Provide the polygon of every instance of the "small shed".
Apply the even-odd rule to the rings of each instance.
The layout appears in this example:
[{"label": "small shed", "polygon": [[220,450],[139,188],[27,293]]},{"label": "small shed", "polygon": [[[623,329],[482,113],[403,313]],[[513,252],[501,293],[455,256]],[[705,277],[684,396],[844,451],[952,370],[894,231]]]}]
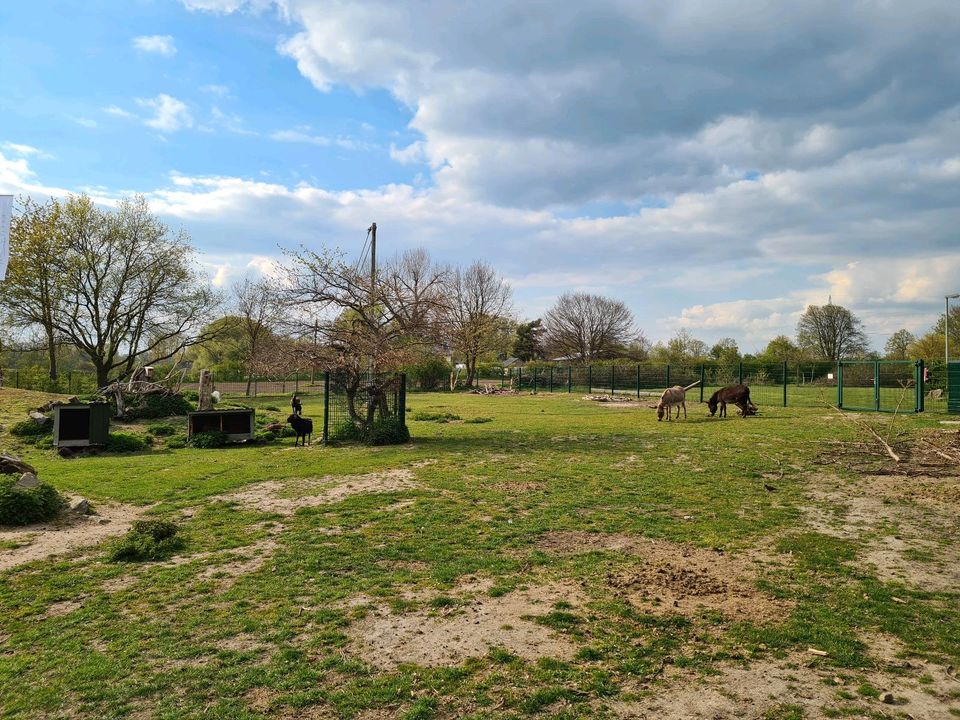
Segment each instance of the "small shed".
[{"label": "small shed", "polygon": [[53,442],[55,447],[83,447],[106,444],[108,440],[112,410],[108,403],[56,405],[53,409],[54,415]]},{"label": "small shed", "polygon": [[198,433],[219,431],[225,433],[230,441],[244,441],[253,439],[255,432],[255,409],[240,408],[236,409],[197,411],[188,413],[188,438]]}]

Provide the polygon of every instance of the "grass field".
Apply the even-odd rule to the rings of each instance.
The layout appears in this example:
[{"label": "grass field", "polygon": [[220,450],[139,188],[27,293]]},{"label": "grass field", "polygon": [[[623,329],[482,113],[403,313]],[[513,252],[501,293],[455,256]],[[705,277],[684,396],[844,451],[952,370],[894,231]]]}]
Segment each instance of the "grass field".
[{"label": "grass field", "polygon": [[[749,717],[960,717],[960,615],[957,534],[960,470],[912,465],[913,475],[895,474],[880,457],[849,463],[843,451],[861,436],[858,427],[821,407],[763,407],[759,418],[710,419],[703,405],[691,403],[687,422],[657,423],[655,413],[639,403],[603,405],[572,394],[500,396],[410,394],[409,421],[412,443],[390,448],[293,446],[293,440],[218,450],[168,449],[64,459],[0,433],[0,446],[18,452],[64,493],[87,497],[112,523],[95,526],[99,543],[0,569],[0,718],[152,718]],[[117,534],[137,514],[179,521],[188,544],[177,557],[154,563],[108,563],[106,530]],[[898,416],[892,433],[908,464],[919,437],[945,438],[944,415]],[[63,531],[0,532],[0,566]],[[46,396],[0,389],[0,425],[7,427]],[[254,402],[266,415],[281,418],[288,399],[261,397]],[[892,416],[861,416],[886,433]],[[306,396],[304,414],[320,417],[318,399]]]}]

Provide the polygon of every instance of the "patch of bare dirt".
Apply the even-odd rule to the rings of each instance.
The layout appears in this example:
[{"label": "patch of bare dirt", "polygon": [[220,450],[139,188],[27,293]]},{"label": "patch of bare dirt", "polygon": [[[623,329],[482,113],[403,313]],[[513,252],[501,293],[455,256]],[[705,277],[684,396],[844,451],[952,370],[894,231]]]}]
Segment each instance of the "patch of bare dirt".
[{"label": "patch of bare dirt", "polygon": [[268,537],[249,546],[230,551],[231,555],[239,556],[234,560],[205,568],[198,577],[205,580],[212,579],[219,581],[222,589],[226,589],[242,576],[254,573],[262,567],[279,545],[274,537]]},{"label": "patch of bare dirt", "polygon": [[606,581],[615,593],[635,605],[655,612],[693,616],[704,610],[718,611],[731,620],[771,621],[784,616],[791,609],[789,604],[761,592],[756,586],[754,562],[746,558],[733,557],[721,552],[633,535],[591,533],[574,531],[546,533],[536,545],[540,549],[549,552],[573,554],[595,551],[625,552],[641,561],[634,565],[607,574]]},{"label": "patch of bare dirt", "polygon": [[273,512],[284,515],[291,515],[300,507],[312,507],[336,503],[356,494],[397,492],[419,487],[414,481],[412,472],[406,468],[353,476],[331,477],[309,480],[265,481],[249,486],[238,492],[214,497],[213,500],[235,502],[265,512]]},{"label": "patch of bare dirt", "polygon": [[62,601],[49,605],[40,617],[44,619],[64,616],[82,607],[84,602],[80,599]]},{"label": "patch of bare dirt", "polygon": [[499,597],[492,597],[486,593],[490,581],[479,579],[443,595],[457,597],[457,603],[439,610],[427,608],[396,614],[384,605],[375,606],[363,619],[354,622],[350,628],[352,650],[372,664],[384,668],[392,668],[405,662],[426,666],[449,666],[458,664],[467,658],[485,655],[491,647],[501,647],[518,656],[530,660],[546,657],[571,660],[578,648],[574,641],[536,622],[534,617],[548,614],[556,602],[568,603],[575,608],[584,602],[583,592],[571,585],[555,583],[514,591]]},{"label": "patch of bare dirt", "polygon": [[606,534],[572,531],[547,533],[536,545],[541,550],[566,554],[576,554],[593,551],[609,551],[625,553],[635,557],[639,562],[628,568],[608,573],[605,580],[614,592],[637,606],[656,612],[694,616],[705,610],[718,611],[731,620],[772,621],[785,616],[790,610],[789,604],[764,593],[757,588],[755,562],[747,558],[733,557],[717,551],[625,534]]},{"label": "patch of bare dirt", "polygon": [[[654,692],[635,701],[610,703],[609,708],[615,716],[625,718],[656,718],[660,720],[675,720],[699,718],[712,720],[757,719],[769,717],[785,706],[800,706],[807,717],[839,716],[856,718],[907,717],[943,720],[953,717],[950,709],[960,706],[954,695],[960,688],[960,682],[942,670],[938,672],[929,667],[916,668],[914,672],[887,672],[877,671],[855,675],[839,674],[836,669],[822,669],[805,654],[796,653],[783,660],[767,659],[745,666],[728,665],[721,667],[718,675],[702,678],[681,675],[656,687]],[[880,691],[880,698],[860,696],[857,691],[862,683],[868,683]]]},{"label": "patch of bare dirt", "polygon": [[96,503],[96,515],[79,515],[66,512],[56,521],[31,525],[13,529],[0,529],[0,543],[17,542],[19,546],[12,549],[0,550],[0,570],[6,570],[27,563],[68,553],[79,548],[96,545],[108,538],[125,533],[146,508],[121,504]]},{"label": "patch of bare dirt", "polygon": [[859,555],[857,564],[871,568],[881,580],[908,584],[925,590],[951,592],[960,586],[960,533],[955,522],[955,515],[960,503],[953,504],[923,491],[923,487],[941,487],[952,481],[944,478],[927,478],[920,484],[919,479],[879,475],[865,477],[855,481],[844,481],[831,476],[815,477],[807,493],[814,504],[803,508],[807,524],[817,532],[852,540],[864,540],[866,547]]}]

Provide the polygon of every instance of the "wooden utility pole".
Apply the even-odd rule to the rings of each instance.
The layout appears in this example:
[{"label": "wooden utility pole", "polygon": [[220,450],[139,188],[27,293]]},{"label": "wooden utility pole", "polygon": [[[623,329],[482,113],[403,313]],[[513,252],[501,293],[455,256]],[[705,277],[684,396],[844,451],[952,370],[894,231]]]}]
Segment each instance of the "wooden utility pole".
[{"label": "wooden utility pole", "polygon": [[375,302],[376,274],[377,270],[376,261],[376,244],[377,226],[376,222],[373,222],[368,230],[371,235],[370,253],[371,257],[371,302]]}]

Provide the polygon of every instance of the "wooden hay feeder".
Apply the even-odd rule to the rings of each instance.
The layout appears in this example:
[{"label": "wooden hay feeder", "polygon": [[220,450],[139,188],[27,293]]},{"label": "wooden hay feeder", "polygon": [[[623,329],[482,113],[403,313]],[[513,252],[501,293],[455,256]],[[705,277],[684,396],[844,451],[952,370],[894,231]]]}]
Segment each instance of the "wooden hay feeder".
[{"label": "wooden hay feeder", "polygon": [[111,408],[107,403],[58,405],[53,408],[54,416],[53,443],[54,447],[82,447],[107,444],[110,426]]},{"label": "wooden hay feeder", "polygon": [[255,409],[230,409],[226,410],[197,411],[188,413],[188,439],[197,433],[208,432],[224,432],[230,441],[241,442],[254,439],[255,430]]}]

